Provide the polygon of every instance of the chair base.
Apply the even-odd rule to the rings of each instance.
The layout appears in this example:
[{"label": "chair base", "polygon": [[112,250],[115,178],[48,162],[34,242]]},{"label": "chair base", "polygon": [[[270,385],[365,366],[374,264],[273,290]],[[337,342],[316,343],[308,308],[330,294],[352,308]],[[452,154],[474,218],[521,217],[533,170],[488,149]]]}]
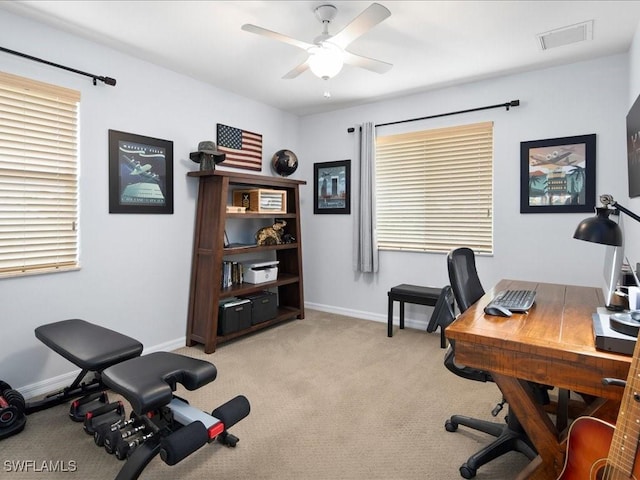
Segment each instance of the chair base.
[{"label": "chair base", "polygon": [[495,440],[471,456],[460,468],[461,477],[469,479],[475,477],[478,468],[500,456],[512,451],[521,452],[531,460],[537,456],[537,452],[514,414],[508,414],[506,423],[491,422],[460,415],[453,415],[445,424],[446,430],[452,432],[457,430],[459,424],[495,436]]}]

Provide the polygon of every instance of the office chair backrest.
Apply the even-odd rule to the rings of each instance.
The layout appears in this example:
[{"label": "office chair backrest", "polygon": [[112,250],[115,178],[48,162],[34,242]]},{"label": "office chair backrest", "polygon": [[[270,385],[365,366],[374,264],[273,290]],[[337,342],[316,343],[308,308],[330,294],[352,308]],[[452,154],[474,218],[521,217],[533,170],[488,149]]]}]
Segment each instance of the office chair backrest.
[{"label": "office chair backrest", "polygon": [[469,248],[463,247],[450,251],[447,258],[448,272],[451,286],[460,312],[464,312],[466,310],[481,297],[483,296],[485,292],[480,282],[476,268],[474,251]]},{"label": "office chair backrest", "polygon": [[439,326],[442,331],[455,319],[455,314],[453,308],[454,295],[451,287],[448,285],[441,289],[441,292],[435,305],[427,328],[427,332],[434,332]]}]

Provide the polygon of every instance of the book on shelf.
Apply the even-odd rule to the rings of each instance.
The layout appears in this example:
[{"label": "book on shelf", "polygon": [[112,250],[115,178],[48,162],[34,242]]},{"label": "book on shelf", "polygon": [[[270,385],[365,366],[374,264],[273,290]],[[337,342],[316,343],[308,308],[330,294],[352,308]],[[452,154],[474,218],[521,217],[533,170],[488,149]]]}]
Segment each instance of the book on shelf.
[{"label": "book on shelf", "polygon": [[241,284],[243,282],[243,278],[242,265],[236,261],[223,261],[222,266],[222,288],[227,288],[232,286]]}]

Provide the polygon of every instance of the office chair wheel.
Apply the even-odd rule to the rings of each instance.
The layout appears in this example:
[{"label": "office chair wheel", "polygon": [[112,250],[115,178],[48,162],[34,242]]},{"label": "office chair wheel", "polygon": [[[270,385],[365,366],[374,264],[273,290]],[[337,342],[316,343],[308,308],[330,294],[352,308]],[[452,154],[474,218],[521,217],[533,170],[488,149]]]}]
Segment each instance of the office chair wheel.
[{"label": "office chair wheel", "polygon": [[[457,431],[458,427],[458,424],[454,422],[450,419],[447,419],[445,423],[445,427],[446,431],[450,432],[454,432]],[[467,477],[470,478],[472,477]]]},{"label": "office chair wheel", "polygon": [[459,470],[462,477],[466,479],[470,479],[475,477],[476,475],[477,470],[470,467],[469,467],[466,463],[461,466]]}]

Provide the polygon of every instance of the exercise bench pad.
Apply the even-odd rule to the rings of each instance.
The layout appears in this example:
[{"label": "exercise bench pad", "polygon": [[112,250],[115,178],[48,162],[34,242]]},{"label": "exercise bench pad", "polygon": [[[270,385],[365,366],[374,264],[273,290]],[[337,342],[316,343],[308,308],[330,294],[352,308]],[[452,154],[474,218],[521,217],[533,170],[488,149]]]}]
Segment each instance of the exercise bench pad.
[{"label": "exercise bench pad", "polygon": [[102,379],[107,386],[127,399],[137,414],[142,414],[152,411],[170,403],[176,383],[180,383],[189,390],[194,390],[215,380],[217,373],[216,367],[211,363],[201,360],[170,352],[156,352],[144,356],[138,357],[110,367],[103,372]]},{"label": "exercise bench pad", "polygon": [[135,339],[106,328],[78,319],[70,319],[40,326],[35,329],[35,336],[51,349],[79,367],[84,370],[100,372],[110,366],[140,356],[144,346]]}]

